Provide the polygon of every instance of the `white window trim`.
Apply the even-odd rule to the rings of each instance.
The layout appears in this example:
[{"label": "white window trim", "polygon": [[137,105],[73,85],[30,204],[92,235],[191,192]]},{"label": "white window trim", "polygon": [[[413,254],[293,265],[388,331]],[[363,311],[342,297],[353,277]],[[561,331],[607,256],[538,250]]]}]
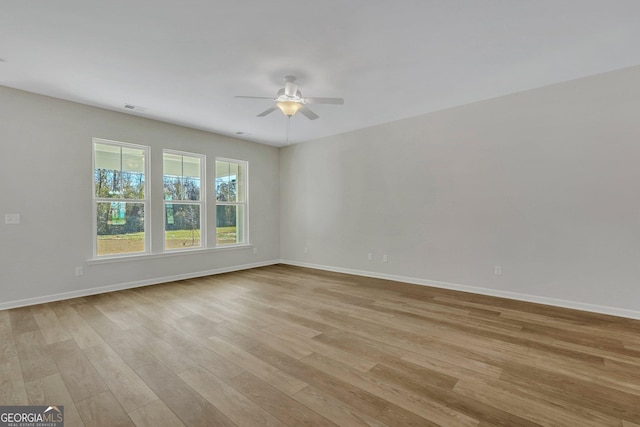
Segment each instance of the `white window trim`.
[{"label": "white window trim", "polygon": [[[200,158],[200,200],[165,200],[163,190],[162,204],[163,230],[162,234],[163,252],[168,253],[186,252],[201,251],[207,248],[207,229],[206,216],[207,218],[206,201],[206,155],[198,153],[194,153],[169,149],[163,149],[163,162],[165,153],[183,156],[197,157]],[[166,248],[166,204],[200,204],[200,246],[196,247],[178,248],[170,249]],[[164,191],[164,168],[163,166],[162,177],[162,186]]]},{"label": "white window trim", "polygon": [[173,251],[145,254],[139,253],[123,256],[106,256],[90,259],[86,261],[87,265],[94,265],[143,260],[161,258],[167,259],[173,257],[186,255],[187,256],[194,256],[199,254],[203,255],[213,253],[223,253],[227,251],[246,250],[253,249],[255,245],[249,244],[232,244],[210,248],[199,248],[188,250]]},{"label": "white window trim", "polygon": [[[151,254],[151,240],[150,227],[151,219],[150,186],[151,167],[150,162],[150,152],[151,148],[148,146],[98,138],[92,138],[92,168],[91,172],[92,208],[92,225],[93,229],[92,234],[93,259],[104,259],[125,258],[135,256],[143,256]],[[144,191],[145,199],[135,199],[133,203],[142,203],[144,207],[144,244],[145,250],[142,252],[115,254],[101,255],[97,255],[97,204],[101,202],[108,203],[115,201],[126,202],[132,203],[132,199],[96,198],[95,179],[95,148],[96,144],[102,144],[143,150],[145,155],[144,159],[145,165],[144,171],[145,175]]]}]

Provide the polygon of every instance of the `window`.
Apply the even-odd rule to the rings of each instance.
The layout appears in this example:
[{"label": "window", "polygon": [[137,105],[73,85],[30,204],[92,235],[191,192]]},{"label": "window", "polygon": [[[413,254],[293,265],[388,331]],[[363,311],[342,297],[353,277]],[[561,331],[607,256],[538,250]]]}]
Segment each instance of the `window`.
[{"label": "window", "polygon": [[216,159],[216,174],[215,181],[216,203],[216,245],[225,245],[245,243],[248,241],[246,222],[247,224],[247,186],[248,166],[247,162],[225,159]]},{"label": "window", "polygon": [[94,139],[93,161],[94,179],[94,195],[95,241],[94,250],[95,256],[108,256],[148,252],[149,244],[148,234],[146,231],[149,208],[148,204],[147,171],[149,148],[144,146]]},{"label": "window", "polygon": [[[114,257],[152,253],[151,244],[151,230],[156,228],[151,223],[151,188],[163,189],[162,203],[164,236],[163,247],[166,252],[207,248],[206,221],[208,215],[213,215],[213,211],[207,213],[206,202],[207,197],[205,171],[206,155],[170,150],[162,150],[162,182],[151,183],[149,168],[151,156],[151,147],[93,138],[93,162],[94,184],[93,198],[94,236],[94,257]],[[248,165],[246,161],[218,158],[215,162],[215,195],[216,235],[215,246],[221,247],[248,243]],[[160,216],[153,220],[159,228]]]},{"label": "window", "polygon": [[203,197],[204,173],[203,168],[205,155],[185,153],[163,150],[164,218],[164,246],[165,250],[200,248],[206,245],[205,237],[202,233],[204,216],[200,214],[206,212]]}]

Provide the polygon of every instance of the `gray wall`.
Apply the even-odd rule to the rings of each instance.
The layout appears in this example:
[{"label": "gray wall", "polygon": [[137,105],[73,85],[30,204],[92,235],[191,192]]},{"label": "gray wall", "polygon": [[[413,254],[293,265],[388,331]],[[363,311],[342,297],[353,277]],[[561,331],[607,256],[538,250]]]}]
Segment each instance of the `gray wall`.
[{"label": "gray wall", "polygon": [[[640,66],[486,101],[281,149],[281,257],[292,263],[424,283],[638,317],[640,310]],[[496,264],[502,266],[503,276],[493,275]],[[384,254],[388,255],[388,263],[381,262]]]},{"label": "gray wall", "polygon": [[[0,308],[136,285],[273,262],[279,258],[279,157],[277,148],[190,129],[10,89],[0,86]],[[162,148],[201,153],[207,155],[209,212],[213,214],[213,169],[216,156],[247,160],[250,168],[250,240],[257,250],[255,255],[251,247],[232,250],[219,250],[183,256],[164,256],[109,263],[86,263],[92,256],[93,240],[92,217],[92,137],[151,146],[152,193],[162,198]],[[156,197],[151,206],[153,248],[162,249],[162,202]],[[20,213],[22,222],[18,225],[4,225],[5,213]],[[214,241],[215,221],[209,214],[210,244]],[[78,265],[84,267],[84,276],[75,277],[75,269]]]}]

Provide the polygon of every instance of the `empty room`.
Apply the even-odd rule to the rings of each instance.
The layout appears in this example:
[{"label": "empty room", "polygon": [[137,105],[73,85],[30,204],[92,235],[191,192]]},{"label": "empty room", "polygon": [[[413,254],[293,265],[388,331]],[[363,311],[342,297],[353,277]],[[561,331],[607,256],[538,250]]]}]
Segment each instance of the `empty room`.
[{"label": "empty room", "polygon": [[640,427],[640,2],[634,0],[324,1],[39,1],[1,0],[0,11],[0,426],[597,426]]}]

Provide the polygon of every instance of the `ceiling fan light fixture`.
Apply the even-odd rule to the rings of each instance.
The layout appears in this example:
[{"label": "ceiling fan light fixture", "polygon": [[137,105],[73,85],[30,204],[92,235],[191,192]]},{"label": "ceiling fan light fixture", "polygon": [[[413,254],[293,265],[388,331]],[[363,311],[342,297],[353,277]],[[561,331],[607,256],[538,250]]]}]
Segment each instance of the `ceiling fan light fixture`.
[{"label": "ceiling fan light fixture", "polygon": [[292,101],[281,101],[276,103],[277,107],[282,111],[285,116],[291,117],[295,115],[302,107],[302,104],[298,102]]}]

